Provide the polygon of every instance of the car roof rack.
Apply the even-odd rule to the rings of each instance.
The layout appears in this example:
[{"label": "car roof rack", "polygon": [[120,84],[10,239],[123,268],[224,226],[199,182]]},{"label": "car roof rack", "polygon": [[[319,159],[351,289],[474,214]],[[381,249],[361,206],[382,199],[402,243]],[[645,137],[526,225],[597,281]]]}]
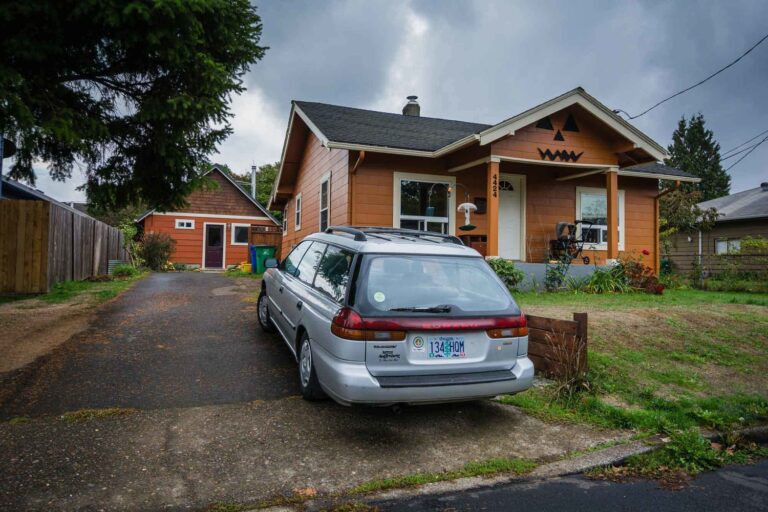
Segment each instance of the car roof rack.
[{"label": "car roof rack", "polygon": [[364,242],[368,240],[365,234],[362,230],[351,227],[343,226],[333,226],[326,228],[325,233],[332,234],[336,232],[345,233],[354,235],[354,240],[357,241]]},{"label": "car roof rack", "polygon": [[355,229],[365,234],[375,235],[388,235],[401,238],[431,241],[437,243],[444,243],[446,242],[464,246],[463,241],[457,236],[431,232],[417,230],[397,228],[379,227],[357,227]]},{"label": "car roof rack", "polygon": [[428,241],[436,243],[452,243],[458,245],[464,245],[463,241],[457,236],[424,231],[408,229],[383,227],[360,227],[338,226],[333,226],[326,228],[325,233],[330,234],[343,233],[353,235],[355,241],[364,242],[368,240],[368,235],[387,240],[387,236],[399,238],[414,241]]}]

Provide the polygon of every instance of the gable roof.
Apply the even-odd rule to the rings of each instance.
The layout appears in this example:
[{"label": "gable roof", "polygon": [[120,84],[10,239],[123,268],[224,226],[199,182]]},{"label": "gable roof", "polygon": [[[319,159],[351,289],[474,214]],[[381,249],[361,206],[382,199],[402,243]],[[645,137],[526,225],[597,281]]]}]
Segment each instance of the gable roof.
[{"label": "gable roof", "polygon": [[764,218],[768,218],[768,183],[765,190],[762,186],[733,194],[699,203],[698,206],[703,209],[715,208],[719,215],[718,221],[731,221]]},{"label": "gable roof", "polygon": [[295,101],[294,103],[324,136],[330,142],[370,145],[385,148],[397,148],[421,151],[436,151],[456,141],[478,133],[490,127],[490,125],[435,118],[403,115],[313,102]]},{"label": "gable roof", "polygon": [[[215,163],[203,176],[206,176],[212,172],[217,171],[222,176],[250,201],[254,205],[266,216],[277,225],[282,225],[265,207],[254,198],[240,185],[234,180]],[[145,212],[134,221],[139,222],[157,210],[153,208]]]}]

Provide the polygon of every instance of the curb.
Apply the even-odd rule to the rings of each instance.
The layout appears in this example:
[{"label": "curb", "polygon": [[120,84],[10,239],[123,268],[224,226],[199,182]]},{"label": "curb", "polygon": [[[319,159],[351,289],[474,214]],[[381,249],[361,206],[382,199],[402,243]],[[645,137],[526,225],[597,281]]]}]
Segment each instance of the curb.
[{"label": "curb", "polygon": [[416,487],[389,490],[356,496],[350,495],[337,498],[320,498],[306,501],[295,507],[280,506],[249,509],[249,512],[291,512],[298,510],[310,512],[330,509],[341,503],[356,502],[367,503],[446,493],[480,489],[508,483],[538,480],[580,473],[600,466],[619,463],[631,456],[649,452],[655,449],[660,437],[651,438],[614,446],[582,455],[574,458],[561,460],[541,465],[528,474],[521,476],[502,475],[493,477],[468,477],[455,480],[426,484]]},{"label": "curb", "polygon": [[[364,504],[401,499],[472,490],[473,491],[514,482],[530,482],[582,473],[601,466],[620,464],[630,457],[650,452],[657,449],[663,443],[661,434],[648,438],[614,446],[588,453],[572,458],[567,458],[538,466],[530,473],[520,476],[501,475],[493,477],[468,477],[450,481],[438,482],[414,487],[395,489],[356,496],[352,495],[337,497],[323,497],[306,501],[294,506],[276,506],[265,508],[248,509],[248,512],[294,512],[298,510],[309,512],[314,512],[351,502]],[[768,425],[760,425],[739,430],[734,433],[755,443],[768,444]]]}]

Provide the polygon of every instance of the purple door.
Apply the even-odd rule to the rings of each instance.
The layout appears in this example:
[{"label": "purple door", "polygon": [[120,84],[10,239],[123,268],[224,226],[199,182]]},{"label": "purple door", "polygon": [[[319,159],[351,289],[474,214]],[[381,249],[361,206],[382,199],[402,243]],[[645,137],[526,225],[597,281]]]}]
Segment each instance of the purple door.
[{"label": "purple door", "polygon": [[205,233],[205,267],[210,268],[223,268],[223,226],[219,225],[207,225]]}]

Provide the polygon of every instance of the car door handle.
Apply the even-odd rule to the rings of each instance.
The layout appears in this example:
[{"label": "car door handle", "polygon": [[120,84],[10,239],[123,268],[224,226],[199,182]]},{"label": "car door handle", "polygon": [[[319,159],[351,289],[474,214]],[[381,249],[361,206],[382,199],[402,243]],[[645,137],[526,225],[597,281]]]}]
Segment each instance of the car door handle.
[{"label": "car door handle", "polygon": [[279,292],[282,293],[284,288],[285,287],[281,286],[279,288]]},{"label": "car door handle", "polygon": [[298,301],[296,305],[297,309],[301,309],[303,305],[302,301]]}]

